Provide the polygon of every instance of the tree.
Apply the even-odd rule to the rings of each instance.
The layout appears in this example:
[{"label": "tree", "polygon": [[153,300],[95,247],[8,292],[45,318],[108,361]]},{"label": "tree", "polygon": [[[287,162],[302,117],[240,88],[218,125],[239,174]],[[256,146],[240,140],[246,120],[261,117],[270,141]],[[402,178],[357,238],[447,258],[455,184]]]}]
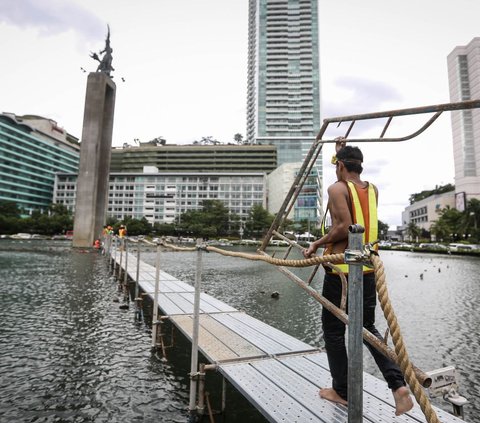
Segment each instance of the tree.
[{"label": "tree", "polygon": [[191,210],[181,215],[177,222],[177,229],[180,234],[185,235],[189,235],[205,237],[211,237],[227,235],[229,231],[229,212],[221,200],[204,200],[202,204],[202,210]]},{"label": "tree", "polygon": [[196,140],[195,139],[194,144],[213,145],[217,145],[222,143],[211,136],[204,136],[200,140]]},{"label": "tree", "polygon": [[388,232],[389,230],[389,225],[379,220],[378,221],[378,239],[385,240]]},{"label": "tree", "polygon": [[247,220],[245,224],[245,236],[250,237],[254,237],[261,238],[264,234],[270,227],[275,217],[265,209],[264,209],[262,205],[254,205],[251,209]]},{"label": "tree", "polygon": [[21,211],[20,209],[15,202],[12,201],[0,200],[0,216],[7,217],[20,218],[21,216]]},{"label": "tree", "polygon": [[452,241],[463,238],[465,234],[465,218],[466,214],[448,206],[439,212],[439,218],[431,225],[430,231],[435,235],[437,239],[448,241]]},{"label": "tree", "polygon": [[455,186],[451,184],[447,184],[443,186],[438,186],[438,185],[432,190],[425,190],[419,193],[411,194],[410,198],[409,199],[410,204],[412,204],[419,201],[424,199],[432,195],[445,193],[446,192],[454,191],[455,190]]},{"label": "tree", "polygon": [[411,241],[413,241],[417,239],[417,237],[420,237],[421,233],[421,228],[417,226],[414,222],[410,222],[407,227],[407,233],[410,238]]},{"label": "tree", "polygon": [[175,235],[175,225],[170,223],[165,223],[155,222],[153,225],[153,233],[156,235],[162,236]]},{"label": "tree", "polygon": [[243,144],[243,137],[240,133],[236,133],[234,136],[234,140],[238,145]]}]

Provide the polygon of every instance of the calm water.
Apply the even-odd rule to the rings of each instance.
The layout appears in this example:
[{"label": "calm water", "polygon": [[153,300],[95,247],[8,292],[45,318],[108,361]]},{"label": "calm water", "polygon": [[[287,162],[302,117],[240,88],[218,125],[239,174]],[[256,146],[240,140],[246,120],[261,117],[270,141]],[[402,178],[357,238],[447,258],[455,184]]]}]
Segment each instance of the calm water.
[{"label": "calm water", "polygon": [[[135,321],[133,306],[126,310],[121,309],[122,300],[117,283],[110,275],[105,259],[97,253],[71,249],[69,243],[58,241],[22,241],[0,240],[0,314],[2,322],[0,329],[0,422],[186,422],[188,401],[189,342],[177,334],[174,348],[168,351],[168,360],[161,359],[150,347],[150,325]],[[411,357],[417,366],[426,371],[454,364],[460,375],[460,392],[472,402],[465,409],[466,421],[480,422],[479,384],[480,380],[480,344],[478,332],[480,317],[477,307],[480,301],[479,259],[455,256],[432,255],[404,252],[383,252],[381,256],[386,269],[389,291]],[[204,256],[203,290],[232,305],[312,345],[323,346],[320,329],[320,305],[268,264],[224,257],[211,253]],[[225,422],[265,423],[265,419],[229,386]],[[164,270],[188,282],[194,282],[195,253],[172,253],[162,253],[162,266]],[[219,377],[212,374],[207,376],[207,389],[212,392],[212,408],[219,408]],[[380,376],[369,355],[365,354],[366,370]],[[153,252],[145,252],[142,258],[153,265],[156,260]],[[386,326],[379,310],[378,327],[382,333]],[[280,299],[272,299],[270,295],[274,290],[280,293]],[[434,402],[443,408],[451,410],[442,400]],[[319,278],[312,285],[321,290]]]}]

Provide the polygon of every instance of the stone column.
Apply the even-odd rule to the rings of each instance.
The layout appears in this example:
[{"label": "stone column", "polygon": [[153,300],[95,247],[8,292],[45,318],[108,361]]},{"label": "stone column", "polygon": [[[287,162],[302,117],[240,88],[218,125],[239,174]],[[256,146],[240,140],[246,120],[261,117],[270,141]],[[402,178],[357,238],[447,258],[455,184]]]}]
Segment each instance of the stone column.
[{"label": "stone column", "polygon": [[88,75],[81,143],[79,172],[77,182],[73,243],[73,247],[92,247],[95,239],[100,238],[103,227],[106,221],[106,215],[108,200],[109,175],[112,139],[116,87],[111,78],[104,73],[96,72]]}]

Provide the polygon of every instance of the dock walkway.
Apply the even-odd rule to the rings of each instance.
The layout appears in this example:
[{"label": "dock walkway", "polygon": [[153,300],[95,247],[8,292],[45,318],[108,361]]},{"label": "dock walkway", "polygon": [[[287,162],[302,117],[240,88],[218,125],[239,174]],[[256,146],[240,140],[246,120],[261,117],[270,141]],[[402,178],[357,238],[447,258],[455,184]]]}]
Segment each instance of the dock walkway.
[{"label": "dock walkway", "polygon": [[[199,350],[235,388],[251,402],[269,422],[281,422],[296,423],[307,422],[348,423],[347,407],[321,399],[318,395],[319,388],[332,385],[325,353],[205,293],[200,293],[200,306]],[[159,312],[166,317],[192,342],[193,332],[194,287],[160,270],[158,300]],[[396,422],[409,423],[427,422],[420,408],[417,404],[409,413],[396,417],[392,395],[385,382],[363,372],[363,422],[388,423]],[[112,260],[125,271],[125,261],[127,262],[127,273],[131,280],[136,281],[137,271],[139,275],[138,285],[144,293],[154,300],[156,268],[142,261],[138,263],[135,254],[128,253],[128,259],[120,260],[116,251],[111,254]],[[441,423],[460,423],[464,421],[434,406]]]}]

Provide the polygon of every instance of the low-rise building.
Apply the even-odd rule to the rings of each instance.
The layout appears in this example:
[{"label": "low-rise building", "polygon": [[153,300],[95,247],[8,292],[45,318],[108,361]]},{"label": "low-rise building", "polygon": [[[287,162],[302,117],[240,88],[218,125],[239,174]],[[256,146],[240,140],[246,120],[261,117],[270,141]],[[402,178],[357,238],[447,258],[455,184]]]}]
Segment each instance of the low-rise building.
[{"label": "low-rise building", "polygon": [[[110,173],[107,215],[121,220],[127,217],[138,219],[145,217],[150,223],[172,223],[184,213],[190,210],[201,210],[203,200],[221,200],[230,212],[239,215],[242,220],[246,220],[252,207],[256,205],[261,205],[266,208],[266,173],[218,173],[194,172],[180,173],[159,172],[155,167],[145,166],[142,173]],[[76,174],[60,173],[56,175],[54,197],[54,202],[65,205],[70,211],[75,212]]]},{"label": "low-rise building", "polygon": [[428,231],[434,222],[440,217],[439,212],[447,207],[455,208],[455,191],[450,191],[445,193],[432,195],[424,199],[407,206],[402,213],[402,225],[400,229],[405,233],[410,223],[413,223],[421,229]]},{"label": "low-rise building", "polygon": [[113,148],[111,154],[110,173],[125,172],[129,173],[142,172],[143,166],[155,166],[160,173],[167,172],[181,173],[188,172],[209,173],[207,172],[222,173],[226,172],[249,173],[256,172],[269,173],[277,167],[277,148],[272,145],[228,145],[223,144],[217,145],[158,145],[143,143],[139,146],[131,146],[127,144],[121,148]]}]

